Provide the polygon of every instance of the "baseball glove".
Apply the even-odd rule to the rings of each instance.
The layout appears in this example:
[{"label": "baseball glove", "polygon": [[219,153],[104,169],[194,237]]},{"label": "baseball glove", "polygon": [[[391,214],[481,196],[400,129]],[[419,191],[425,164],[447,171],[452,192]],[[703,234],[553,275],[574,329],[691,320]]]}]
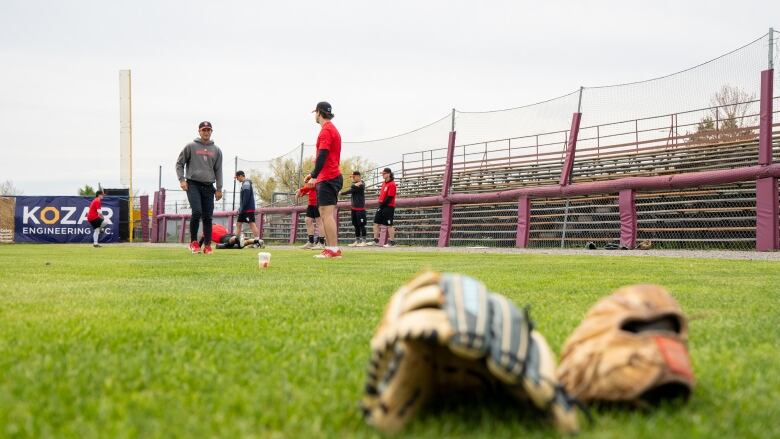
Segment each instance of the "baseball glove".
[{"label": "baseball glove", "polygon": [[371,343],[371,357],[368,368],[364,397],[361,404],[364,416],[368,423],[385,432],[400,430],[428,400],[454,393],[483,394],[504,391],[521,400],[531,400],[536,407],[550,413],[557,428],[564,433],[574,433],[579,429],[573,402],[557,382],[555,375],[555,357],[542,335],[535,331],[526,310],[519,310],[503,296],[488,292],[484,284],[465,275],[425,272],[400,288],[391,299]]},{"label": "baseball glove", "polygon": [[558,378],[572,396],[584,402],[618,402],[639,405],[653,405],[664,399],[689,396],[696,383],[686,345],[688,332],[687,320],[680,307],[664,288],[656,285],[634,285],[622,288],[600,301],[589,310],[584,320],[569,337],[564,345],[558,370]]}]

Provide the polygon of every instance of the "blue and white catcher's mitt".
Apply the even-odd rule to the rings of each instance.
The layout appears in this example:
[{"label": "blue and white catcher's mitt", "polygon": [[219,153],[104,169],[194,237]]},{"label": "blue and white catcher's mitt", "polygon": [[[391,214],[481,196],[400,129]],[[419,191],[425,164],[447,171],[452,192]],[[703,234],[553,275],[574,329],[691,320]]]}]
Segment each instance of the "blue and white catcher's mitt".
[{"label": "blue and white catcher's mitt", "polygon": [[458,274],[426,272],[418,276],[397,291],[388,304],[381,322],[371,342],[372,351],[367,373],[364,397],[361,404],[366,422],[384,432],[399,431],[428,400],[457,392],[489,393],[501,388],[520,400],[529,400],[538,408],[550,415],[555,426],[563,433],[575,433],[578,429],[577,416],[573,402],[557,382],[555,357],[542,335],[534,329],[526,310],[521,310],[501,295],[488,292],[484,284],[470,277]]}]

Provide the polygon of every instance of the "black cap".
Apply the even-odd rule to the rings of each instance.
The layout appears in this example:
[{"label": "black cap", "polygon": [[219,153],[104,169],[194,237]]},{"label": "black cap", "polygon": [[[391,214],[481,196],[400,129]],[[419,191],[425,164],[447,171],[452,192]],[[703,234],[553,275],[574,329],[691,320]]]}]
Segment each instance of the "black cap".
[{"label": "black cap", "polygon": [[240,170],[235,173],[235,175],[236,177],[241,176],[245,176],[245,175],[244,171]]},{"label": "black cap", "polygon": [[384,168],[382,172],[383,173],[392,173],[391,169],[389,168]]},{"label": "black cap", "polygon": [[332,115],[332,108],[330,103],[323,101],[317,104],[316,108],[311,112],[321,112],[327,115]]},{"label": "black cap", "polygon": [[353,171],[352,174],[354,176],[359,176],[362,174],[358,171]]},{"label": "black cap", "polygon": [[211,122],[207,121],[203,121],[198,125],[199,130],[205,127],[206,128],[214,129],[212,127],[212,126]]}]

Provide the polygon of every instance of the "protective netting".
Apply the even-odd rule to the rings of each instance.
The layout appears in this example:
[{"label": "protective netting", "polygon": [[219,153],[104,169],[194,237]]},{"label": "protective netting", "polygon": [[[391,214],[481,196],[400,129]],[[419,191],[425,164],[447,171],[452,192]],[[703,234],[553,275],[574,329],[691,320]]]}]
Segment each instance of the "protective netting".
[{"label": "protective netting", "polygon": [[747,183],[706,187],[682,191],[661,191],[636,194],[638,241],[651,240],[654,248],[703,248],[748,249],[755,248],[756,224],[756,190],[754,181]]},{"label": "protective netting", "polygon": [[[405,245],[430,246],[436,246],[438,242],[439,232],[441,221],[441,207],[420,207],[418,208],[397,208],[395,212],[395,217],[394,222],[396,230],[395,240],[398,244]],[[374,211],[370,211],[368,221],[372,222]]]},{"label": "protective netting", "polygon": [[265,242],[277,244],[285,244],[289,242],[290,232],[292,221],[291,215],[287,214],[265,214],[263,221],[263,231],[262,235]]},{"label": "protective netting", "polygon": [[[580,168],[598,166],[611,173],[611,164],[601,165],[602,160],[610,160],[615,157],[645,156],[677,149],[703,149],[708,146],[756,139],[758,135],[760,84],[760,72],[767,68],[769,39],[765,35],[733,51],[689,69],[659,78],[632,83],[598,87],[584,87],[582,95],[582,120],[578,138],[576,159]],[[574,179],[579,181],[580,172],[575,170]]]},{"label": "protective netting", "polygon": [[452,126],[451,117],[447,115],[429,124],[414,130],[399,135],[381,139],[353,142],[345,141],[342,146],[342,157],[360,156],[375,164],[373,168],[365,171],[363,178],[366,182],[368,187],[375,187],[381,185],[380,171],[387,166],[392,170],[400,190],[404,190],[407,185],[407,176],[434,175],[441,175],[446,159],[446,152],[449,134]]},{"label": "protective netting", "polygon": [[[480,191],[498,187],[548,183],[558,177],[570,134],[572,114],[577,110],[579,92],[575,91],[564,96],[539,103],[511,109],[481,112],[456,112],[456,145],[453,157],[453,191],[458,192]],[[529,172],[514,173],[519,167]],[[483,180],[479,182],[472,183],[474,179]]]},{"label": "protective netting", "polygon": [[517,203],[488,203],[484,204],[453,205],[452,222],[452,229],[450,239],[450,246],[515,247],[517,220]]},{"label": "protective netting", "polygon": [[533,199],[531,206],[531,211],[529,241],[529,247],[535,248],[542,247],[581,247],[592,241],[598,248],[619,241],[620,227],[620,219],[617,193],[613,195],[597,195],[560,199]]},{"label": "protective netting", "polygon": [[[302,186],[304,177],[312,170],[315,151],[314,145],[300,144],[281,155],[265,160],[256,161],[237,157],[234,165],[235,169],[230,172],[230,179],[238,169],[245,172],[246,177],[252,181],[255,195],[256,203],[263,205],[284,205],[297,204],[298,201],[294,195],[295,191]],[[238,205],[240,198],[240,188],[236,182],[236,189],[235,202],[230,198],[230,205]]]}]

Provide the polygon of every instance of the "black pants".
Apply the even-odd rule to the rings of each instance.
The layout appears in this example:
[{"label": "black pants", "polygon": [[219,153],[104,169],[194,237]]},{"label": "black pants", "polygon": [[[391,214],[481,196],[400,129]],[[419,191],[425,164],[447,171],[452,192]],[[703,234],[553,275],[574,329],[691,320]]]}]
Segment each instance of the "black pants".
[{"label": "black pants", "polygon": [[214,207],[214,201],[215,187],[210,183],[204,183],[192,180],[187,180],[188,186],[187,195],[192,211],[190,226],[191,241],[198,241],[198,232],[201,219],[203,223],[204,242],[207,245],[211,243],[212,225],[212,218]]},{"label": "black pants", "polygon": [[356,238],[366,238],[366,214],[365,210],[351,210],[351,216],[352,224],[355,229]]}]

